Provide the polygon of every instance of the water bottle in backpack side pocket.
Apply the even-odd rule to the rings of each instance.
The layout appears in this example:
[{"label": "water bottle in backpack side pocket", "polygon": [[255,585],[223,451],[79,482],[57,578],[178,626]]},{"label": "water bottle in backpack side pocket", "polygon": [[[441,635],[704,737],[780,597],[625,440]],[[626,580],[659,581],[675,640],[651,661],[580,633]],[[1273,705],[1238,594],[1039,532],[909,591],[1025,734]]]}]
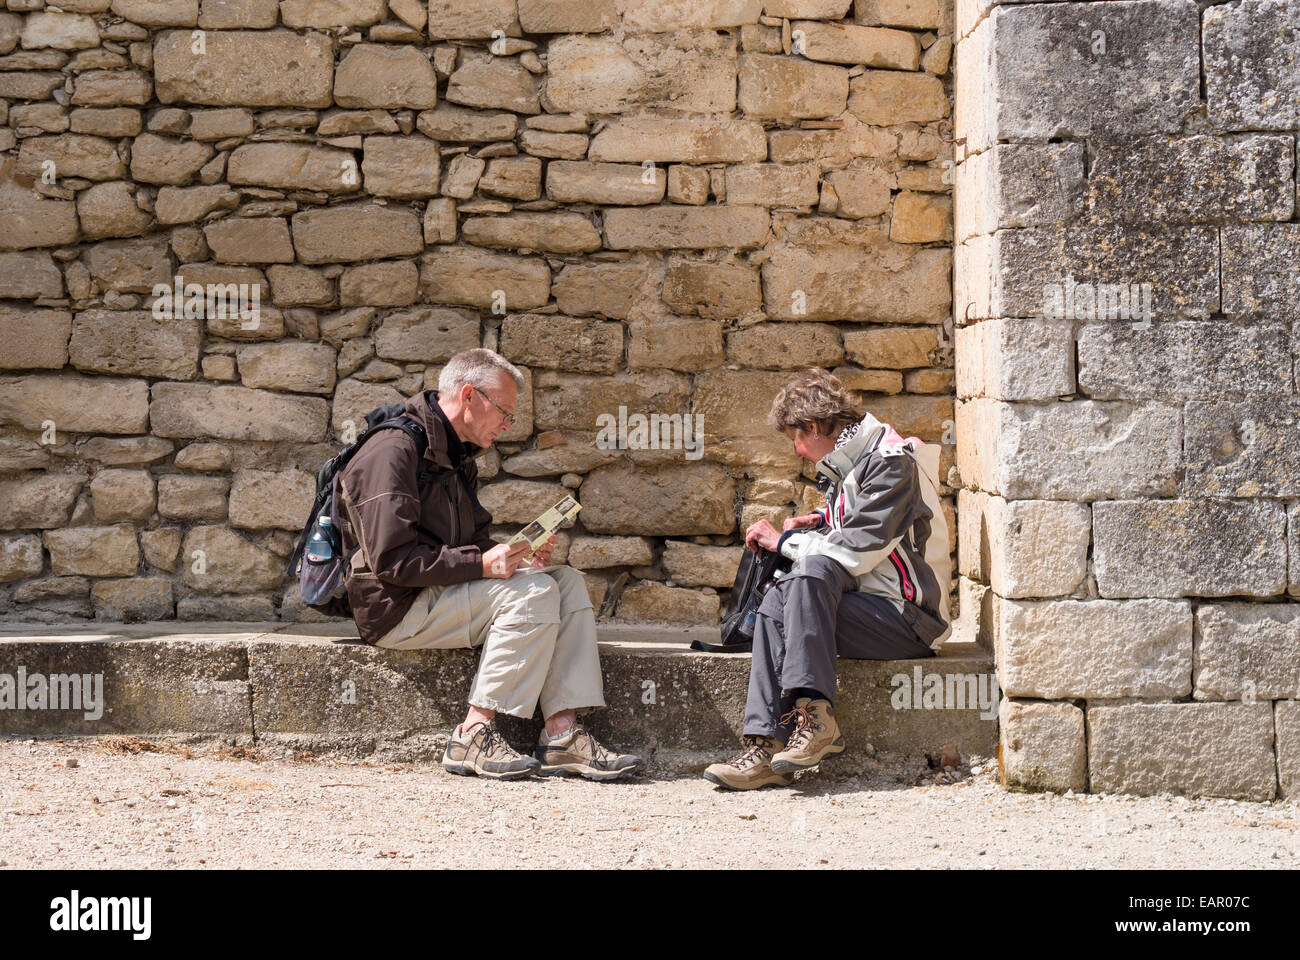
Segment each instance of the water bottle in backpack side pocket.
[{"label": "water bottle in backpack side pocket", "polygon": [[320,515],[304,551],[304,561],[301,566],[300,583],[300,593],[304,602],[310,605],[322,602],[337,594],[344,580],[342,568],[335,545],[335,535],[328,515]]},{"label": "water bottle in backpack side pocket", "polygon": [[313,563],[325,563],[334,557],[334,551],[332,541],[332,526],[330,516],[323,514],[318,517],[316,525],[306,547],[306,558]]}]

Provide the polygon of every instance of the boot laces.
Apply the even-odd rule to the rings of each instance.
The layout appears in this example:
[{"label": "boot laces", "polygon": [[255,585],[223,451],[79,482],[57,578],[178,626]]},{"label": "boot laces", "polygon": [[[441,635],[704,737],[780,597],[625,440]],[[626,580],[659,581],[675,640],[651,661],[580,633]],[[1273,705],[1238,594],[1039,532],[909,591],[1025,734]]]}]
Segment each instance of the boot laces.
[{"label": "boot laces", "polygon": [[798,707],[785,714],[778,722],[782,725],[789,723],[792,719],[796,720],[796,726],[787,744],[787,749],[795,749],[803,746],[812,739],[814,732],[822,730],[822,724],[804,707]]},{"label": "boot laces", "polygon": [[495,753],[503,754],[507,759],[513,759],[520,756],[509,744],[493,723],[482,722],[476,726],[483,727],[484,739],[479,751],[479,756],[491,756]]},{"label": "boot laces", "polygon": [[742,770],[770,759],[769,750],[764,738],[749,736],[744,739],[745,746],[740,754],[728,763],[730,765]]}]

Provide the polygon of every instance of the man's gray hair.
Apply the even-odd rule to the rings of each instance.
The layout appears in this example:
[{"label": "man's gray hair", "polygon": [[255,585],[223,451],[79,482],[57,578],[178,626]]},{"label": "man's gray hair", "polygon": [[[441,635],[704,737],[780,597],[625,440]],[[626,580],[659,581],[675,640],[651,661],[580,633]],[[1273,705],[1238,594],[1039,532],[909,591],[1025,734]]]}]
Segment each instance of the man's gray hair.
[{"label": "man's gray hair", "polygon": [[476,348],[454,355],[443,368],[438,379],[438,394],[444,398],[455,394],[465,383],[480,389],[484,389],[495,373],[503,373],[513,379],[518,389],[523,389],[525,380],[521,371],[498,353],[484,348]]}]

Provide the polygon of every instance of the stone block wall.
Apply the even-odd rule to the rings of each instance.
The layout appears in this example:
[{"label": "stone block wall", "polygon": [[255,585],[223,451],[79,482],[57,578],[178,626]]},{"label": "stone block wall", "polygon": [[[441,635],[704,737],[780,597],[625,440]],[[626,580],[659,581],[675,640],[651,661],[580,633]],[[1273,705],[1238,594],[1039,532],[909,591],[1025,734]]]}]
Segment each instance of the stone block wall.
[{"label": "stone block wall", "polygon": [[994,649],[1005,700],[1001,714],[1002,764],[1009,785],[1032,789],[1186,793],[1265,799],[1294,792],[1298,758],[1297,698],[1300,694],[1300,535],[1300,467],[1296,431],[1300,223],[1296,222],[1296,138],[1300,123],[1300,3],[1289,0],[1012,3],[960,0],[957,11],[955,303],[961,595],[982,639]]},{"label": "stone block wall", "polygon": [[[478,344],[498,349],[528,372],[518,423],[482,464],[483,500],[508,534],[571,490],[585,507],[557,557],[589,572],[593,599],[607,616],[712,623],[738,560],[743,526],[819,505],[787,441],[763,425],[772,395],[803,365],[831,367],[903,433],[953,446],[951,11],[942,0],[66,0],[0,0],[0,615],[6,619],[262,619],[310,617],[281,571],[311,500],[315,470],[356,433],[366,410],[434,386],[442,362]],[[598,444],[599,417],[690,413],[703,419],[700,457],[681,449],[607,449]],[[203,298],[229,288],[258,304],[245,315],[223,315]],[[170,319],[154,307],[177,284],[186,308]]]}]

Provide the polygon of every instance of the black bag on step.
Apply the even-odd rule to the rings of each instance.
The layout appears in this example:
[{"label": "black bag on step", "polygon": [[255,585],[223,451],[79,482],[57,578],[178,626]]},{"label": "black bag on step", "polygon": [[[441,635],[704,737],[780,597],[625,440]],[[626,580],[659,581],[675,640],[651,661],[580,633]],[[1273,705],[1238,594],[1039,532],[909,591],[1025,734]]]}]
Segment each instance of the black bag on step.
[{"label": "black bag on step", "polygon": [[752,648],[755,618],[766,591],[781,574],[790,570],[793,563],[780,554],[761,549],[756,551],[746,548],[739,566],[734,586],[723,612],[719,643],[709,643],[699,640],[692,641],[691,649],[710,652],[749,652]]}]

